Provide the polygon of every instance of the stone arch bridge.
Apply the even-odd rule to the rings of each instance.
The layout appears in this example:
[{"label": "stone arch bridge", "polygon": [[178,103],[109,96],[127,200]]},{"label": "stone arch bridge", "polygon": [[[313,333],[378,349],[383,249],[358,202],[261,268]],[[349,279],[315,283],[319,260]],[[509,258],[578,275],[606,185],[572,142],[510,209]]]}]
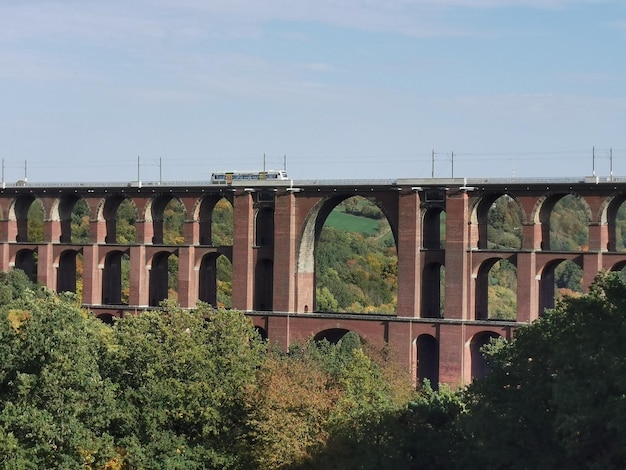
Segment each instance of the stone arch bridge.
[{"label": "stone arch bridge", "polygon": [[[216,303],[216,260],[223,255],[232,262],[232,307],[246,311],[262,334],[282,347],[311,336],[333,340],[352,330],[374,345],[388,344],[402,364],[418,379],[461,385],[486,372],[479,348],[494,336],[511,337],[516,325],[534,320],[546,309],[554,305],[554,269],[565,259],[578,265],[583,273],[582,287],[586,289],[600,270],[621,270],[626,264],[617,215],[626,198],[626,181],[619,179],[582,178],[578,179],[432,179],[293,181],[248,181],[241,185],[212,185],[207,182],[159,183],[5,184],[0,191],[0,270],[17,267],[55,291],[77,291],[77,255],[82,257],[82,303],[103,319],[156,306],[167,294],[167,260],[170,253],[178,256],[178,304],[192,308],[198,300]],[[366,197],[380,207],[392,228],[398,256],[397,313],[393,315],[315,313],[315,246],[326,217],[342,200],[357,195]],[[557,251],[550,246],[550,215],[557,201],[568,195],[575,196],[587,219],[588,244],[573,251]],[[492,320],[488,313],[488,278],[491,266],[504,259],[516,268],[517,319],[513,321]],[[493,247],[488,238],[487,217],[491,206],[503,196],[519,210],[521,245],[514,249]],[[215,245],[210,227],[215,205],[224,198],[233,206],[233,240],[230,246]],[[163,243],[164,207],[174,198],[184,207],[184,242],[174,245]],[[123,200],[130,200],[136,211],[136,240],[130,244],[116,239],[116,211]],[[83,199],[89,211],[89,242],[73,243],[70,231],[73,207]],[[29,209],[35,200],[43,210],[43,241],[29,242]],[[130,258],[128,302],[122,302],[120,257]]]}]

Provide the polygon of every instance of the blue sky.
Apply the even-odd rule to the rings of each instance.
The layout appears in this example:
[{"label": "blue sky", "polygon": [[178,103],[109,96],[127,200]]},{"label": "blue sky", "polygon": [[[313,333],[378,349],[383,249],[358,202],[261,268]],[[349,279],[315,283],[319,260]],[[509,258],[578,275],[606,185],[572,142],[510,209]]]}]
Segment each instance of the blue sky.
[{"label": "blue sky", "polygon": [[614,176],[626,175],[626,2],[606,0],[116,0],[104,2],[23,0],[0,3],[0,148],[5,182],[27,177],[29,181],[149,181],[192,181],[208,179],[212,171],[262,169],[264,157],[266,168],[283,168],[284,162],[292,178],[360,179],[430,177],[434,170],[435,177],[525,176],[530,177],[582,176],[591,174],[608,175],[612,166]]}]

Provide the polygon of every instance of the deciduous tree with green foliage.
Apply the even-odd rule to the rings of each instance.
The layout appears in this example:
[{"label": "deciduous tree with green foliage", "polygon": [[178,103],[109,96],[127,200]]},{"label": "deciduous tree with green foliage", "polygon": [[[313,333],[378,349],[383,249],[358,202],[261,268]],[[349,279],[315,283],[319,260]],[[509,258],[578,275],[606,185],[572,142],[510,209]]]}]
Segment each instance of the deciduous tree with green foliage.
[{"label": "deciduous tree with green foliage", "polygon": [[247,433],[244,399],[255,380],[256,369],[260,365],[263,346],[250,323],[240,311],[212,310],[203,304],[195,311],[183,310],[172,304],[165,304],[164,309],[126,318],[114,326],[116,348],[109,354],[110,376],[119,387],[117,399],[123,409],[113,426],[117,443],[123,448],[129,468],[246,468],[243,456],[247,454],[245,437]]},{"label": "deciduous tree with green foliage", "polygon": [[[1,285],[2,301],[0,308],[0,361],[2,368],[0,375],[0,467],[5,468],[84,468],[101,467],[115,458],[116,452],[112,437],[108,432],[116,407],[114,399],[115,384],[102,375],[99,362],[106,349],[104,325],[80,309],[72,299],[65,300],[39,286],[29,285],[21,270],[2,275]],[[19,289],[19,298],[16,294],[15,288]]]},{"label": "deciduous tree with green foliage", "polygon": [[467,444],[471,462],[494,468],[622,468],[626,458],[626,354],[624,348],[626,341],[626,287],[617,273],[603,273],[597,277],[588,294],[563,299],[557,307],[530,325],[517,330],[514,341],[507,343],[501,341],[491,345],[486,352],[492,370],[489,376],[472,384],[467,395],[470,413],[467,423],[471,438]]}]

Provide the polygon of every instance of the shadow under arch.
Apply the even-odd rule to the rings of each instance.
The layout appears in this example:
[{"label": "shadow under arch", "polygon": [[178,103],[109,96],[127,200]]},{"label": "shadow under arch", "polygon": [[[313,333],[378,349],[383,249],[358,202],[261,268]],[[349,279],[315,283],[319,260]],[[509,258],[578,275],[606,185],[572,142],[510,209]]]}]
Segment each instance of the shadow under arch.
[{"label": "shadow under arch", "polygon": [[111,326],[114,325],[115,321],[118,317],[112,314],[108,313],[103,313],[96,316],[96,317],[104,323]]},{"label": "shadow under arch", "polygon": [[267,259],[259,259],[256,264],[255,268],[254,287],[254,310],[261,311],[269,311],[273,310],[273,269],[274,265],[273,260]]},{"label": "shadow under arch", "polygon": [[58,260],[57,279],[57,283],[56,292],[71,292],[76,293],[77,289],[77,258],[81,251],[73,250],[64,250],[60,255]]},{"label": "shadow under arch", "polygon": [[268,340],[268,334],[266,329],[262,327],[258,326],[255,325],[254,328],[257,333],[261,339],[261,340],[266,341]]},{"label": "shadow under arch", "polygon": [[17,252],[15,256],[15,268],[21,270],[25,273],[29,280],[36,283],[37,281],[37,254],[36,250],[22,249]]},{"label": "shadow under arch", "polygon": [[443,296],[445,285],[445,266],[437,262],[430,262],[423,267],[421,279],[422,284],[421,289],[422,293],[421,310],[421,318],[443,318],[444,309]]},{"label": "shadow under arch", "polygon": [[151,266],[149,278],[149,306],[158,306],[163,300],[167,300],[169,297],[169,284],[170,279],[169,266],[169,260],[171,256],[175,257],[177,262],[177,252],[161,251],[154,255],[151,261]]},{"label": "shadow under arch", "polygon": [[502,337],[498,333],[491,331],[484,331],[476,334],[472,337],[468,344],[471,367],[470,374],[471,381],[487,376],[491,370],[484,355],[481,350],[485,345],[490,343],[492,339],[496,339]]},{"label": "shadow under arch", "polygon": [[424,212],[422,219],[422,245],[424,249],[429,249],[433,250],[438,249],[442,249],[445,241],[445,228],[444,228],[446,213],[444,208],[438,205],[434,205],[427,208]]},{"label": "shadow under arch", "polygon": [[626,194],[620,194],[605,201],[600,210],[600,214],[599,218],[602,225],[608,225],[608,231],[607,250],[611,252],[626,251],[626,207],[623,202],[626,202]]},{"label": "shadow under arch", "polygon": [[436,338],[429,334],[422,334],[416,338],[417,378],[418,384],[423,385],[427,379],[434,390],[438,389],[439,375],[439,344]]},{"label": "shadow under arch", "polygon": [[609,271],[612,272],[620,272],[624,270],[625,267],[626,269],[626,260],[623,260],[619,261],[610,266]]},{"label": "shadow under arch", "polygon": [[254,223],[255,231],[255,245],[259,247],[269,247],[274,246],[274,207],[263,206],[256,211]]},{"label": "shadow under arch", "polygon": [[124,305],[128,303],[123,298],[124,272],[123,267],[125,263],[129,265],[130,261],[128,250],[120,251],[108,252],[105,257],[102,278],[102,298],[103,304],[114,305]]},{"label": "shadow under arch", "polygon": [[319,332],[313,337],[314,341],[321,341],[325,340],[332,344],[337,344],[346,335],[352,331],[341,328],[335,328],[333,329],[327,329]]},{"label": "shadow under arch", "polygon": [[541,271],[539,283],[539,316],[543,315],[545,310],[554,308],[557,291],[556,280],[556,270],[562,264],[568,262],[574,264],[582,273],[582,260],[578,257],[573,259],[565,258],[560,258],[552,260],[545,265]]},{"label": "shadow under arch", "polygon": [[199,268],[199,287],[198,296],[199,300],[209,304],[214,307],[230,307],[232,303],[232,299],[227,301],[223,298],[220,302],[219,288],[220,274],[220,263],[226,263],[230,264],[230,279],[222,279],[222,281],[232,283],[232,263],[228,256],[222,253],[217,252],[204,255],[201,260]]}]

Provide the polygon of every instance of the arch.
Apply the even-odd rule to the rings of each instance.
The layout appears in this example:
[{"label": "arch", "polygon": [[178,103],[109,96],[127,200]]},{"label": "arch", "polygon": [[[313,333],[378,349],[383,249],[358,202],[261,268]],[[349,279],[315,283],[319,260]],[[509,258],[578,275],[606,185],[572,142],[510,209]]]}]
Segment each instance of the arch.
[{"label": "arch", "polygon": [[59,222],[60,226],[60,234],[59,241],[62,243],[73,243],[72,234],[73,213],[76,205],[81,200],[86,203],[79,195],[64,195],[53,202],[50,215],[50,220]]},{"label": "arch", "polygon": [[623,203],[626,201],[626,194],[620,194],[614,197],[605,199],[600,209],[600,223],[608,225],[608,235],[607,250],[613,252],[622,251],[626,251],[626,204]]},{"label": "arch", "polygon": [[[520,249],[523,243],[521,226],[526,224],[527,217],[524,209],[517,197],[506,192],[494,192],[478,198],[474,201],[470,210],[470,222],[474,228],[475,238],[474,243],[477,248],[482,249],[513,250]],[[514,228],[509,228],[512,223]]]},{"label": "arch", "polygon": [[314,341],[321,341],[325,340],[332,344],[336,344],[346,335],[351,332],[351,330],[340,328],[331,328],[319,332],[313,337]]},{"label": "arch", "polygon": [[146,213],[151,215],[149,218],[152,223],[153,232],[152,241],[153,244],[165,244],[172,245],[183,244],[185,241],[184,224],[186,213],[186,209],[183,203],[179,198],[169,194],[160,194],[152,198],[148,203],[146,207]]},{"label": "arch", "polygon": [[491,331],[484,331],[476,334],[470,339],[468,347],[469,351],[471,368],[471,381],[487,376],[490,372],[490,368],[484,355],[481,350],[485,345],[489,343],[494,339],[502,337],[498,333]]},{"label": "arch", "polygon": [[[502,320],[515,320],[517,308],[517,268],[513,258],[494,257],[486,260],[478,267],[476,275],[475,292],[475,320],[481,320],[493,319]],[[493,276],[493,269],[515,270],[515,274],[514,279],[508,279],[504,276]],[[512,304],[510,309],[506,304]]]},{"label": "arch", "polygon": [[626,260],[621,260],[617,262],[616,262],[610,266],[609,271],[613,272],[622,271],[626,266]]},{"label": "arch", "polygon": [[[177,257],[176,253],[165,251],[161,251],[152,256],[149,280],[149,306],[157,306],[163,301],[170,297],[170,289],[175,289],[176,282],[170,277],[170,257],[173,261],[177,261]],[[178,273],[172,273],[172,275],[177,274]]]},{"label": "arch", "polygon": [[57,279],[57,285],[56,292],[70,292],[77,293],[77,256],[79,252],[75,250],[64,250],[60,255],[58,260]]},{"label": "arch", "polygon": [[[314,254],[315,246],[325,222],[329,215],[339,204],[345,200],[355,196],[365,197],[358,193],[353,194],[342,194],[321,198],[309,211],[306,216],[299,239],[297,268],[299,273],[309,273],[314,272],[315,259]],[[397,235],[396,230],[390,219],[387,215],[386,209],[382,203],[372,198],[366,198],[380,209],[390,226],[393,234],[395,246],[397,247]]]},{"label": "arch", "polygon": [[617,262],[610,266],[609,271],[619,273],[619,276],[622,281],[626,283],[626,260],[622,260],[618,262]]},{"label": "arch", "polygon": [[[300,279],[312,280],[312,302],[315,310],[334,311],[351,311],[357,313],[395,313],[397,309],[396,303],[397,283],[397,258],[396,237],[388,218],[381,209],[381,205],[371,198],[366,198],[358,194],[340,194],[332,197],[320,199],[308,213],[304,223],[299,246],[297,272]],[[331,214],[341,203],[343,215],[335,216],[338,224],[356,221],[358,225],[353,232],[357,235],[346,234],[346,230],[340,227],[326,228],[326,222]],[[379,269],[388,274],[385,280],[368,274],[371,269]],[[379,241],[374,251],[369,249],[373,247],[374,233]],[[385,222],[390,227],[388,232],[381,222]],[[355,203],[346,203],[356,196]],[[311,305],[307,299],[300,304]],[[325,269],[319,267],[320,262]]]},{"label": "arch", "polygon": [[420,385],[428,380],[433,389],[437,389],[439,380],[439,344],[437,340],[434,336],[427,334],[421,334],[416,340],[417,368],[417,378]]},{"label": "arch", "polygon": [[257,261],[255,268],[254,287],[254,310],[261,311],[271,311],[273,308],[273,270],[274,264],[272,260],[268,259],[261,259]]},{"label": "arch", "polygon": [[114,194],[102,200],[98,206],[97,211],[97,219],[105,223],[106,233],[104,242],[108,244],[122,243],[121,244],[135,243],[136,237],[136,230],[135,225],[137,220],[138,214],[137,206],[132,199],[120,194]]},{"label": "arch", "polygon": [[558,243],[558,238],[553,235],[555,229],[552,218],[555,210],[555,206],[567,197],[571,196],[573,199],[569,199],[582,207],[586,222],[582,222],[584,233],[578,232],[580,242],[585,236],[588,244],[588,236],[589,223],[594,219],[589,205],[584,198],[573,191],[568,193],[550,193],[542,197],[537,201],[533,210],[533,220],[537,223],[541,223],[541,249],[544,251],[584,251],[584,247],[583,243],[579,243],[578,250],[563,249]]},{"label": "arch", "polygon": [[124,305],[128,303],[128,294],[124,295],[124,283],[128,284],[129,280],[127,279],[128,275],[128,266],[130,259],[128,250],[120,251],[107,252],[104,262],[102,280],[102,302],[106,305]]},{"label": "arch", "polygon": [[199,300],[209,304],[214,307],[218,307],[217,294],[217,259],[220,255],[217,253],[211,253],[202,257],[199,270],[199,289],[198,296]]},{"label": "arch", "polygon": [[208,195],[197,201],[193,209],[194,218],[198,221],[199,233],[199,242],[201,245],[216,246],[228,246],[233,244],[233,211],[232,200],[221,195]]},{"label": "arch", "polygon": [[[539,315],[542,315],[546,309],[552,309],[555,305],[555,300],[559,295],[558,289],[567,289],[568,293],[573,293],[577,290],[580,290],[580,282],[582,279],[582,271],[581,260],[579,257],[574,259],[560,258],[554,259],[547,263],[540,272],[539,291]],[[557,281],[557,269],[561,266],[570,267],[570,271],[577,266],[579,272],[570,272],[566,273],[565,282],[571,283],[568,285],[560,285]],[[576,280],[574,276],[579,276],[578,281],[578,289],[574,289]],[[563,263],[572,263],[568,265]]]},{"label": "arch", "polygon": [[228,257],[219,253],[209,253],[202,257],[199,267],[199,286],[198,299],[215,307],[232,307],[232,264]]},{"label": "arch", "polygon": [[43,241],[43,222],[46,217],[45,208],[41,200],[30,194],[20,196],[13,200],[9,209],[9,220],[16,222],[16,242],[38,242]]}]

